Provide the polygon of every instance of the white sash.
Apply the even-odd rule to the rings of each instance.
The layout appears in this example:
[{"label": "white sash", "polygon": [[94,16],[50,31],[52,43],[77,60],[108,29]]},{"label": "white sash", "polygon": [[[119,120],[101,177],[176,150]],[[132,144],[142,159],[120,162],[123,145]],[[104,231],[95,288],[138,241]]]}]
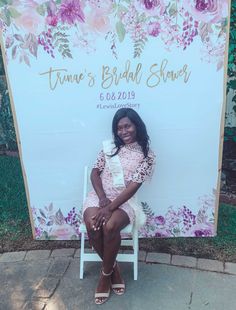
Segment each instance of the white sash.
[{"label": "white sash", "polygon": [[105,140],[107,141],[103,141],[103,149],[105,156],[107,164],[108,162],[109,169],[112,175],[113,179],[113,183],[114,187],[125,187],[123,171],[120,161],[119,157],[117,155],[112,157],[109,155],[112,155],[115,151],[115,144],[111,141],[113,140]]},{"label": "white sash", "polygon": [[[103,141],[103,150],[105,155],[106,161],[108,164],[109,169],[112,175],[113,183],[114,187],[119,188],[125,188],[123,169],[118,155],[112,156],[112,157],[108,155],[112,155],[115,151],[115,145],[112,140],[105,140],[107,141]],[[128,200],[129,205],[133,208],[135,215],[135,221],[134,226],[138,231],[146,222],[146,216],[144,212],[143,211],[142,206],[138,203],[136,194]]]}]

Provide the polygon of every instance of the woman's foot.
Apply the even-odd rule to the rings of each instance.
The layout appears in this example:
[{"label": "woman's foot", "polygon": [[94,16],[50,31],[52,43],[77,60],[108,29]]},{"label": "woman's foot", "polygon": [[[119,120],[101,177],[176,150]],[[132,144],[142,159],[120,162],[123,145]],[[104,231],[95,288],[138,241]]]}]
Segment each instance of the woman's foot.
[{"label": "woman's foot", "polygon": [[98,285],[96,290],[95,297],[95,304],[101,304],[105,303],[108,299],[110,295],[111,279],[111,274],[113,273],[113,269],[110,273],[106,274],[103,270],[101,270],[101,274]]},{"label": "woman's foot", "polygon": [[113,274],[112,272],[111,278],[112,288],[115,294],[119,295],[123,295],[125,291],[125,286],[124,281],[121,276],[120,271],[120,269],[117,262],[114,265],[113,270]]}]

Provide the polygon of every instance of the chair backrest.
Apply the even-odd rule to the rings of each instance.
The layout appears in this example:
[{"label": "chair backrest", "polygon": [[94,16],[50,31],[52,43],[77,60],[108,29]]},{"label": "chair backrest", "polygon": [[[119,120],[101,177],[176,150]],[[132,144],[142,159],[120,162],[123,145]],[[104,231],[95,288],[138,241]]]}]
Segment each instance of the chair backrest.
[{"label": "chair backrest", "polygon": [[84,169],[84,173],[83,188],[83,203],[84,205],[85,201],[87,195],[88,189],[88,170],[89,170],[88,166],[85,166]]},{"label": "chair backrest", "polygon": [[84,168],[84,172],[83,189],[83,205],[85,202],[85,200],[89,191],[92,189],[92,186],[90,178],[91,170],[92,170],[89,166],[85,166]]}]

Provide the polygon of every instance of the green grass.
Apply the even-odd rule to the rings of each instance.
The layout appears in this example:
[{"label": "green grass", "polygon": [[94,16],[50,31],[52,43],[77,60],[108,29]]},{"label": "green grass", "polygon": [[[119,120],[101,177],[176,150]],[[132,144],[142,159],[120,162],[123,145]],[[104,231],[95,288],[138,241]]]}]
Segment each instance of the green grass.
[{"label": "green grass", "polygon": [[13,240],[17,238],[17,236],[25,225],[25,223],[28,228],[29,216],[22,174],[20,162],[19,158],[13,157],[4,156],[0,156],[0,238],[8,237],[13,239]]},{"label": "green grass", "polygon": [[[79,247],[79,242],[67,241],[33,241],[32,236],[28,210],[21,168],[19,158],[15,157],[0,156],[0,247],[0,251],[10,251],[40,248]],[[140,240],[140,248],[147,251],[157,251],[167,253],[209,258],[236,262],[236,207],[224,204],[220,204],[219,212],[218,233],[217,237],[211,238],[175,238],[159,239],[153,238]]]}]

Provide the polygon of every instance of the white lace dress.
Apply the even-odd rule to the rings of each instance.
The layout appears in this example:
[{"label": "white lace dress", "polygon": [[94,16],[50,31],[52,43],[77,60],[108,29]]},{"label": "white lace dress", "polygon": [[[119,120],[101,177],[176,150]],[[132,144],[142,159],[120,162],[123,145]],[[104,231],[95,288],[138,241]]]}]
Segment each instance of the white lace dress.
[{"label": "white lace dress", "polygon": [[[137,142],[136,142],[122,146],[118,154],[123,170],[125,184],[126,188],[130,182],[142,183],[146,180],[152,175],[155,161],[155,157],[154,153],[150,149],[147,157],[145,159],[141,147]],[[98,168],[101,173],[100,175],[105,193],[107,197],[112,201],[122,192],[122,188],[117,188],[113,186],[113,180],[107,163],[103,151],[101,151],[98,156],[95,164],[93,168]],[[94,190],[89,192],[83,207],[83,212],[90,207],[99,207],[99,201],[97,196]],[[133,209],[127,202],[122,205],[119,208],[125,211],[129,217],[130,223],[133,223],[135,216]]]}]

